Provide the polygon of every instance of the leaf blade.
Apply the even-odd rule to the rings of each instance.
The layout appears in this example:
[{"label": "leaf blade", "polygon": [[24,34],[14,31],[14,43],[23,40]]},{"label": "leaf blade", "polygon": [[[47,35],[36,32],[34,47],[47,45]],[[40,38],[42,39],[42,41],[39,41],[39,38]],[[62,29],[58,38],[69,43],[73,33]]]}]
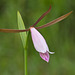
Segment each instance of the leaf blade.
[{"label": "leaf blade", "polygon": [[[20,14],[18,10],[17,14],[18,22],[18,28],[21,29],[25,29],[24,23]],[[27,36],[26,32],[21,32],[20,35],[23,45],[24,49],[26,47],[27,37]]]}]

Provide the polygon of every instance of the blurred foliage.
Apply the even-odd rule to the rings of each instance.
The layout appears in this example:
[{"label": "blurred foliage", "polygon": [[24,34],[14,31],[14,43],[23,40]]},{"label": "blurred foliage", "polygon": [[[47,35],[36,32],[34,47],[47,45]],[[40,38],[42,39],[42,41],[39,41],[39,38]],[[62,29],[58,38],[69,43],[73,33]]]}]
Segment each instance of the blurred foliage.
[{"label": "blurred foliage", "polygon": [[[39,54],[34,48],[31,38],[31,36],[29,36],[28,53],[28,75],[75,75],[75,24],[74,20],[75,16],[75,12],[73,12],[69,17],[62,21],[56,24],[46,28],[42,29],[39,30],[39,31],[45,38],[47,42],[50,49],[50,51],[54,51],[56,53],[53,55],[51,55],[50,61],[51,62],[47,63],[40,58]],[[50,5],[52,6],[52,10],[51,11],[37,26],[40,26],[50,21],[55,19],[60,16],[65,14],[72,10],[74,11],[75,9],[75,0],[0,0],[0,28],[18,29],[17,24],[17,10],[19,10],[21,14],[25,24],[27,28],[33,24],[41,15],[42,14],[46,11],[47,11]],[[0,75],[24,75],[23,58],[23,48],[21,39],[19,34],[17,33],[1,33],[0,31]]]}]

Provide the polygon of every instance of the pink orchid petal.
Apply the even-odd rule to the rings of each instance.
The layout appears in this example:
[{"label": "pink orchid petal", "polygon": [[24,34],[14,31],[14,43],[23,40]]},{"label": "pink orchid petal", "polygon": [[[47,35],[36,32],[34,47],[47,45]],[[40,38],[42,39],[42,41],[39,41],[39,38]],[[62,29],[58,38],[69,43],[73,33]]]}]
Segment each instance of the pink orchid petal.
[{"label": "pink orchid petal", "polygon": [[32,39],[35,49],[39,52],[44,53],[47,51],[49,51],[48,47],[44,38],[34,27],[32,27],[30,28]]},{"label": "pink orchid petal", "polygon": [[40,57],[47,62],[49,62],[49,57],[50,57],[48,52],[44,53],[40,53]]}]

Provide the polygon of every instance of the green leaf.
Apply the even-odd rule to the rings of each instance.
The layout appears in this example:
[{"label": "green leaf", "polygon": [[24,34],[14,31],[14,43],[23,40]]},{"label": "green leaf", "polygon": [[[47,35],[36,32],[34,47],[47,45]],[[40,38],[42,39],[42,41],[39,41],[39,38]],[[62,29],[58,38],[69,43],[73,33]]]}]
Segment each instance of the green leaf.
[{"label": "green leaf", "polygon": [[[20,14],[18,10],[17,14],[18,20],[18,28],[21,29],[25,29],[24,23]],[[23,44],[24,49],[26,46],[27,40],[27,36],[26,32],[20,32],[20,36]]]}]

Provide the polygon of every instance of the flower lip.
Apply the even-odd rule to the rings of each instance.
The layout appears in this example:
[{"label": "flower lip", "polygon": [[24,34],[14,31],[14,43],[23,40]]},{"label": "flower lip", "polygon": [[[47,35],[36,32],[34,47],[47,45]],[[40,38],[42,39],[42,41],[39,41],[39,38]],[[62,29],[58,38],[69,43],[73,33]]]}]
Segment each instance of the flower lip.
[{"label": "flower lip", "polygon": [[44,53],[39,53],[41,58],[47,62],[49,62],[49,59],[50,57],[48,52]]}]

